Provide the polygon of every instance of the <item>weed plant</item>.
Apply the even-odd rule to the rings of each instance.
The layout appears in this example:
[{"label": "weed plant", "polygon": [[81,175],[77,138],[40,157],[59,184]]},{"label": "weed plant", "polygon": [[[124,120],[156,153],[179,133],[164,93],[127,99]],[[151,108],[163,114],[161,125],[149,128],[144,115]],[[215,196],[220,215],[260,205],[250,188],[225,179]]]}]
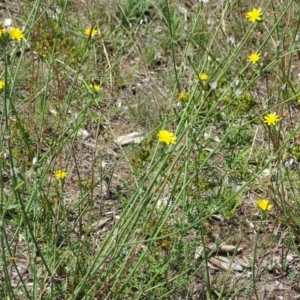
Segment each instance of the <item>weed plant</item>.
[{"label": "weed plant", "polygon": [[[299,175],[300,149],[299,123],[300,93],[299,87],[300,3],[291,0],[229,1],[106,0],[102,1],[37,0],[33,1],[12,1],[2,19],[0,34],[0,98],[2,110],[0,128],[0,244],[0,299],[262,299],[262,291],[272,294],[274,289],[266,290],[262,282],[275,283],[279,275],[284,284],[289,283],[286,299],[293,299],[292,284],[299,282],[299,269],[289,258],[298,256],[300,233],[300,179]],[[218,265],[212,266],[216,249],[225,244],[237,247],[229,256],[230,264],[225,270]],[[142,133],[143,139],[121,145],[119,137],[133,132]],[[232,270],[235,259],[243,260],[247,265],[237,272]],[[270,255],[280,251],[280,262]],[[15,5],[23,7],[16,12]]]}]

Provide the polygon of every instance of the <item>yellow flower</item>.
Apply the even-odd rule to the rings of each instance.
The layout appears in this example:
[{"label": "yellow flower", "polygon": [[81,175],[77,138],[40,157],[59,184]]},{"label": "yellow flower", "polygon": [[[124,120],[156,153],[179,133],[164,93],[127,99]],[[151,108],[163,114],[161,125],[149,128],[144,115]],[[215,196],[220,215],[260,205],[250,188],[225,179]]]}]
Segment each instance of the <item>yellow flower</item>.
[{"label": "yellow flower", "polygon": [[261,54],[257,53],[251,53],[248,58],[249,60],[252,64],[256,64],[261,58]]},{"label": "yellow flower", "polygon": [[86,28],[84,32],[85,35],[93,37],[93,36],[97,35],[98,31],[99,30],[92,28],[94,29],[90,28]]},{"label": "yellow flower", "polygon": [[257,205],[262,211],[266,211],[266,210],[270,211],[273,207],[272,203],[271,205],[270,202],[271,201],[264,199],[260,199],[258,200],[257,201]]},{"label": "yellow flower", "polygon": [[177,97],[179,101],[186,102],[189,100],[190,96],[190,94],[183,92],[179,93],[178,93]]},{"label": "yellow flower", "polygon": [[166,130],[160,130],[157,135],[158,135],[159,139],[159,142],[163,142],[167,144],[168,145],[172,143],[172,144],[176,144],[175,143],[177,139],[177,138],[173,133]]},{"label": "yellow flower", "polygon": [[67,175],[67,172],[63,170],[57,170],[54,174],[55,178],[58,180],[64,179]]},{"label": "yellow flower", "polygon": [[96,92],[97,92],[103,89],[102,88],[100,85],[94,84],[90,84],[89,87],[95,91]]},{"label": "yellow flower", "polygon": [[260,21],[262,20],[261,16],[262,18],[262,11],[259,9],[254,8],[246,14],[246,17],[249,21],[254,23],[255,22]]},{"label": "yellow flower", "polygon": [[199,74],[199,79],[202,81],[208,81],[209,77],[206,73],[201,73],[203,74]]},{"label": "yellow flower", "polygon": [[22,31],[23,30],[18,29],[20,28],[11,27],[8,32],[12,40],[22,41],[20,40],[24,39],[24,35]]},{"label": "yellow flower", "polygon": [[275,124],[280,121],[280,120],[279,116],[275,113],[271,113],[267,115],[264,118],[265,121],[263,122],[265,123],[269,126],[273,125],[277,125]]},{"label": "yellow flower", "polygon": [[5,85],[5,82],[2,80],[0,80],[0,91],[4,89]]}]

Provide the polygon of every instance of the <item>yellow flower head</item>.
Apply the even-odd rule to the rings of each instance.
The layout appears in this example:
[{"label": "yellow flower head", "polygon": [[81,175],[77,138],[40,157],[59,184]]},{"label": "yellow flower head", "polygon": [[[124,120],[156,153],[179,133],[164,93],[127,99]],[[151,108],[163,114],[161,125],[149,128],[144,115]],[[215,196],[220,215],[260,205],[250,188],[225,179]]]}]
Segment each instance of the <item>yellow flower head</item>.
[{"label": "yellow flower head", "polygon": [[24,39],[24,35],[22,31],[23,30],[18,29],[20,28],[11,27],[8,31],[10,38],[13,40],[22,41],[20,40]]},{"label": "yellow flower head", "polygon": [[64,179],[67,175],[67,172],[63,170],[57,170],[54,174],[55,178],[58,180]]},{"label": "yellow flower head", "polygon": [[177,97],[179,101],[186,102],[189,100],[190,96],[190,94],[183,92],[179,93],[178,93]]},{"label": "yellow flower head", "polygon": [[5,82],[2,80],[0,80],[0,91],[4,89],[5,85]]},{"label": "yellow flower head", "polygon": [[100,85],[94,84],[93,83],[88,86],[92,89],[94,90],[92,91],[98,92],[102,90],[102,87]]},{"label": "yellow flower head", "polygon": [[281,121],[280,120],[279,116],[275,113],[271,113],[267,115],[264,118],[264,123],[265,123],[269,126],[273,125],[275,126],[277,122]]},{"label": "yellow flower head", "polygon": [[246,14],[246,17],[249,21],[254,23],[255,22],[260,21],[262,20],[261,16],[262,18],[262,11],[259,9],[254,8]]},{"label": "yellow flower head", "polygon": [[90,28],[86,28],[84,32],[85,35],[93,37],[93,36],[97,35],[98,31],[99,30],[92,28],[94,29]]},{"label": "yellow flower head", "polygon": [[199,79],[202,81],[208,81],[209,80],[209,76],[205,73],[201,73],[203,74],[199,74]]},{"label": "yellow flower head", "polygon": [[159,142],[163,142],[167,144],[167,145],[171,144],[175,144],[175,143],[177,139],[177,138],[173,133],[166,130],[160,130],[157,135],[158,135],[159,139]]},{"label": "yellow flower head", "polygon": [[266,210],[270,211],[273,207],[272,203],[271,205],[270,202],[271,201],[264,199],[260,199],[258,200],[257,201],[257,205],[262,211],[266,211]]},{"label": "yellow flower head", "polygon": [[257,53],[251,53],[248,58],[249,60],[252,64],[256,64],[261,58],[261,54]]}]

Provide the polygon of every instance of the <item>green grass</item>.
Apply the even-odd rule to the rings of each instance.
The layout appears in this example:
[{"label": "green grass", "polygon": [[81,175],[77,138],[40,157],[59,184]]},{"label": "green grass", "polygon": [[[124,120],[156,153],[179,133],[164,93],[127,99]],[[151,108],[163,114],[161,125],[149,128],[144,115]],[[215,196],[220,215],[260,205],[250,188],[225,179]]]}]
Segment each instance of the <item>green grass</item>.
[{"label": "green grass", "polygon": [[[100,1],[94,4],[81,1],[23,1],[22,14],[15,14],[12,5],[10,14],[14,27],[23,28],[25,38],[19,42],[9,40],[7,31],[0,39],[1,78],[6,84],[1,90],[0,159],[1,196],[0,201],[0,299],[261,299],[265,293],[271,298],[275,288],[264,291],[278,280],[288,289],[279,289],[275,292],[288,300],[297,295],[299,268],[296,263],[299,253],[300,174],[299,103],[299,4],[295,1],[282,2],[273,0],[256,2],[263,14],[261,22],[250,23],[245,15],[256,6],[246,1],[224,1],[217,3],[150,1]],[[142,132],[143,140],[122,145],[117,141],[119,137],[133,132]],[[168,145],[159,141],[157,134],[162,128],[175,134],[176,142]],[[267,198],[273,206],[270,211],[259,211],[256,201]],[[270,127],[263,118],[275,112],[281,120]],[[253,65],[248,58],[251,53],[260,53],[261,59]],[[63,169],[68,173],[65,179],[57,179],[54,173]],[[84,35],[85,28],[97,29],[96,36]],[[229,253],[220,253],[223,245],[235,246]],[[221,259],[228,259],[227,268],[220,267]],[[208,74],[208,80],[200,81],[199,74]],[[92,90],[95,85],[103,87],[98,91]],[[181,93],[186,97],[181,101],[177,96]]]}]

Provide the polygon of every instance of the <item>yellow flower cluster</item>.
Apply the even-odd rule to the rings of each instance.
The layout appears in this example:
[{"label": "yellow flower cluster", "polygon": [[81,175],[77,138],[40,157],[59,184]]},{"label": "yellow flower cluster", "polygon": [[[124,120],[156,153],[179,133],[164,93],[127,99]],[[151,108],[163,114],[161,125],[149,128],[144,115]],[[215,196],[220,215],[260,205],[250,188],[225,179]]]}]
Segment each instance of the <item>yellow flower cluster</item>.
[{"label": "yellow flower cluster", "polygon": [[[261,9],[254,8],[246,14],[246,19],[247,17],[248,21],[254,23],[262,21],[262,13]],[[255,53],[251,53],[248,58],[251,63],[254,64],[258,63],[261,59],[262,58],[260,53],[254,52]]]},{"label": "yellow flower cluster", "polygon": [[[263,14],[261,9],[253,8],[252,10],[246,13],[246,18],[249,20],[247,21],[254,23],[263,21],[262,20],[262,16]],[[257,64],[262,58],[261,54],[257,52],[253,52],[248,56],[248,60],[253,64]],[[207,83],[210,79],[209,75],[206,73],[199,73],[198,76],[199,80],[205,83],[206,81]],[[184,98],[182,93],[181,92],[178,96],[179,100],[181,100],[181,102]]]},{"label": "yellow flower cluster", "polygon": [[[253,23],[262,21],[262,13],[261,9],[254,8],[246,14],[246,19],[247,17],[248,21]],[[275,113],[270,113],[264,117],[264,123],[265,123],[269,126],[274,126],[280,121],[280,117]],[[262,58],[261,54],[257,52],[253,52],[248,56],[248,60],[253,64],[254,64],[258,63],[261,59]],[[257,202],[257,203],[259,207],[263,210],[269,210],[272,206],[271,204],[267,205],[268,201],[269,200],[262,199]],[[261,33],[258,34],[261,35]]]}]

